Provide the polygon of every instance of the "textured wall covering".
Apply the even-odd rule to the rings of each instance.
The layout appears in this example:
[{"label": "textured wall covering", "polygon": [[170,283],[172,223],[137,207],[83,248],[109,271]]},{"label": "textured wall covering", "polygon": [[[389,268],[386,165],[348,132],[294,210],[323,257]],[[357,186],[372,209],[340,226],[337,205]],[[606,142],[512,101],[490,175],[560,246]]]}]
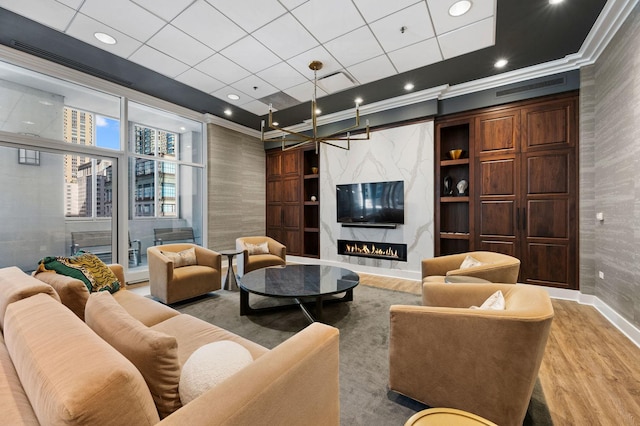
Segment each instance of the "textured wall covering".
[{"label": "textured wall covering", "polygon": [[[594,65],[594,98],[595,102],[594,119],[595,140],[594,153],[594,199],[595,211],[602,211],[605,216],[604,222],[598,224],[594,219],[595,289],[594,294],[635,325],[640,327],[640,80],[640,5],[632,13]],[[597,278],[597,271],[604,271],[604,279]],[[589,128],[588,116],[584,127]]]},{"label": "textured wall covering", "polygon": [[[379,269],[375,272],[385,275],[402,275],[402,271],[418,273],[420,269],[420,259],[433,256],[434,242],[433,234],[434,178],[434,147],[433,143],[434,127],[433,121],[372,132],[371,140],[353,142],[349,151],[325,146],[321,147],[320,181],[321,259]],[[344,228],[336,222],[336,184],[404,180],[405,200],[405,224],[394,229]],[[405,243],[408,247],[408,262],[337,255],[337,239],[398,243]]]},{"label": "textured wall covering", "polygon": [[257,235],[264,235],[266,231],[265,214],[265,153],[263,144],[257,139],[213,124],[208,124],[208,222],[208,245],[210,249],[219,250],[235,248],[235,239],[240,236]]}]

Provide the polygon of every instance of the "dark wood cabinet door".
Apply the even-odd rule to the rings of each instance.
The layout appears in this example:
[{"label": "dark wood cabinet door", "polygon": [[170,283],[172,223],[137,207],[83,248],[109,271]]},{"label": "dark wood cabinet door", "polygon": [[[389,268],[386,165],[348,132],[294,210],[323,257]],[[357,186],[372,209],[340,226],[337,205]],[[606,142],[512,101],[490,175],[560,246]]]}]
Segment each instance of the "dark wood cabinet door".
[{"label": "dark wood cabinet door", "polygon": [[522,151],[530,151],[567,148],[576,146],[578,129],[577,124],[577,99],[568,99],[545,102],[527,107],[522,109]]},{"label": "dark wood cabinet door", "polygon": [[520,128],[520,115],[518,109],[508,109],[506,110],[483,114],[476,118],[476,133],[475,153],[478,157],[484,154],[498,154],[513,153],[519,150]]}]

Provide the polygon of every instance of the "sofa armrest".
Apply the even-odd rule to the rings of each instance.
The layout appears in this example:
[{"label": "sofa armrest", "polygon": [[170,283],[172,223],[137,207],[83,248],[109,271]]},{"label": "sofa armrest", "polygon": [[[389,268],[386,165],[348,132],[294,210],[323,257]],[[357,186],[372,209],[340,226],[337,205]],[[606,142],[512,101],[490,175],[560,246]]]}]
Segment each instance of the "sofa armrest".
[{"label": "sofa armrest", "polygon": [[199,265],[208,266],[217,270],[217,271],[221,271],[222,267],[222,258],[221,254],[212,250],[199,246],[195,246],[196,257]]},{"label": "sofa armrest", "polygon": [[162,421],[160,425],[232,425],[275,424],[339,425],[340,420],[339,397],[339,332],[336,328],[318,323],[314,323],[265,354],[227,380],[203,394]]}]

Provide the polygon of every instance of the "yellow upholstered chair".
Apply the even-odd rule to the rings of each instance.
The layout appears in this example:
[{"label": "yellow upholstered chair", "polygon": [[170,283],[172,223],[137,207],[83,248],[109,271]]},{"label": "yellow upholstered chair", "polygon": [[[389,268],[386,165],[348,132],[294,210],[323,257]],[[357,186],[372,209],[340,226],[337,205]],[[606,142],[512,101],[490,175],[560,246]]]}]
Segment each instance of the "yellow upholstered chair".
[{"label": "yellow upholstered chair", "polygon": [[[446,276],[452,276],[459,275],[480,278],[493,283],[510,283],[515,284],[518,278],[520,267],[520,260],[514,257],[500,253],[485,251],[474,251],[465,253],[455,254],[436,257],[422,260],[422,281],[441,283],[445,282]],[[462,269],[460,268],[467,256],[469,256],[482,264]]]},{"label": "yellow upholstered chair", "polygon": [[[150,292],[152,296],[166,304],[172,303],[196,297],[221,288],[221,263],[222,257],[219,253],[191,243],[179,243],[147,247]],[[195,259],[190,254],[191,248],[195,253]]]},{"label": "yellow upholstered chair", "polygon": [[[502,426],[522,425],[537,377],[545,349],[554,313],[549,295],[543,287],[520,284],[451,284],[423,283],[422,306],[392,305],[390,310],[389,371],[389,388],[394,391],[433,407],[450,407],[474,413]],[[471,309],[470,306],[479,306],[499,289],[504,294],[505,310],[491,310]]]},{"label": "yellow upholstered chair", "polygon": [[236,250],[244,252],[237,257],[237,274],[240,278],[246,273],[258,269],[271,266],[286,265],[286,246],[272,238],[265,236],[250,236],[236,239]]}]

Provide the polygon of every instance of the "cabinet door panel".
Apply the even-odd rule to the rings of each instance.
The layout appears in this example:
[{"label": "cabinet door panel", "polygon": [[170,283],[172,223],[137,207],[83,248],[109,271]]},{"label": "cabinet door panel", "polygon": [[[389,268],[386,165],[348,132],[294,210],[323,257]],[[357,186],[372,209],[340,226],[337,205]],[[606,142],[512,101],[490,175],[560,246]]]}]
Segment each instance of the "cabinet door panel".
[{"label": "cabinet door panel", "polygon": [[266,184],[266,195],[267,203],[278,203],[282,201],[282,180],[269,180]]},{"label": "cabinet door panel", "polygon": [[283,211],[283,220],[282,225],[286,228],[300,228],[301,226],[300,220],[301,216],[301,209],[300,205],[291,205],[285,204],[282,209]]},{"label": "cabinet door panel", "polygon": [[480,196],[511,195],[515,195],[515,185],[514,178],[516,174],[515,159],[511,158],[509,159],[503,159],[482,161],[479,163],[480,185]]},{"label": "cabinet door panel", "polygon": [[519,123],[520,117],[516,109],[497,113],[486,114],[478,117],[476,123],[478,140],[476,144],[476,154],[481,154],[502,151],[516,151],[519,135]]},{"label": "cabinet door panel", "polygon": [[300,152],[296,150],[291,151],[284,151],[282,154],[282,171],[283,175],[295,175],[297,176],[301,174],[300,161]]},{"label": "cabinet door panel", "polygon": [[296,178],[287,178],[283,179],[282,184],[282,202],[300,202],[300,180],[297,176]]},{"label": "cabinet door panel", "polygon": [[516,250],[516,246],[515,241],[499,241],[485,240],[481,240],[479,246],[479,250],[496,252],[504,254],[515,257],[517,257]]},{"label": "cabinet door panel", "polygon": [[282,172],[282,158],[280,154],[268,153],[266,159],[266,172],[267,178],[277,178],[281,176]]},{"label": "cabinet door panel", "polygon": [[481,201],[480,210],[480,233],[482,237],[489,236],[515,236],[515,203],[512,201]]},{"label": "cabinet door panel", "polygon": [[553,153],[554,152],[541,155],[529,156],[526,164],[527,175],[526,180],[528,183],[527,194],[565,194],[569,191],[570,177],[570,162],[569,153],[565,152]]},{"label": "cabinet door panel", "polygon": [[555,200],[530,200],[528,204],[527,213],[527,236],[534,238],[556,238],[567,239],[569,236],[568,222],[569,224],[569,214],[568,203],[566,199],[559,199]]},{"label": "cabinet door panel", "polygon": [[302,254],[302,248],[301,244],[302,234],[299,230],[289,230],[285,229],[283,232],[284,237],[282,241],[286,245],[287,249],[287,254],[291,253],[297,255]]},{"label": "cabinet door panel", "polygon": [[283,219],[282,216],[282,208],[279,204],[277,205],[267,205],[267,227],[281,227]]},{"label": "cabinet door panel", "polygon": [[526,256],[526,262],[522,263],[521,268],[524,268],[525,283],[532,284],[538,284],[559,287],[569,288],[571,267],[569,249],[567,245],[561,245],[532,243],[527,245]]},{"label": "cabinet door panel", "polygon": [[576,145],[577,129],[575,114],[576,104],[576,100],[563,100],[549,103],[545,103],[523,109],[522,113],[523,129],[523,150],[559,148],[564,148]]}]

